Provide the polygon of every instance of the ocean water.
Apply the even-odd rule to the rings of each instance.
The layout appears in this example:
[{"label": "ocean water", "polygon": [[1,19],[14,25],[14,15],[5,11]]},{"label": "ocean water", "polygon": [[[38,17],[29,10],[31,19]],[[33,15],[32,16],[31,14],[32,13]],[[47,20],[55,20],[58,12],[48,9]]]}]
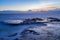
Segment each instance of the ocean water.
[{"label": "ocean water", "polygon": [[[28,19],[35,18],[45,18],[49,17],[60,18],[60,14],[59,13],[57,14],[52,13],[54,14],[46,14],[48,13],[43,14],[39,13],[41,14],[0,14],[0,38],[11,38],[13,39],[21,36],[20,33],[27,28],[37,26],[46,26],[43,24],[31,24],[21,25],[17,25],[15,26],[9,25],[2,23],[2,21],[7,20],[22,20],[26,19],[30,18]],[[17,33],[17,35],[13,37],[7,37],[10,35],[15,33]],[[58,24],[57,27],[59,24],[60,27],[60,23],[56,22],[58,23],[54,23],[57,24]],[[53,23],[51,23],[52,24],[53,26]],[[37,15],[38,15],[38,16],[37,17]],[[9,39],[9,40],[10,40],[11,39]]]},{"label": "ocean water", "polygon": [[[40,26],[32,27],[28,28],[21,33],[23,33],[22,36],[23,34],[22,39],[25,40],[60,40],[60,22],[58,23],[59,22],[54,22],[52,23],[47,23],[47,25],[45,26]],[[26,32],[26,30],[27,30],[27,31]],[[29,30],[30,30],[30,31],[29,32]],[[25,32],[24,33],[24,31],[25,31]]]},{"label": "ocean water", "polygon": [[30,13],[24,13],[26,14],[22,13],[18,14],[17,13],[15,14],[0,14],[0,20],[4,20],[13,19],[17,20],[16,19],[20,20],[21,18],[21,20],[31,18],[45,18],[49,17],[60,18],[60,13],[32,13],[34,14]]}]

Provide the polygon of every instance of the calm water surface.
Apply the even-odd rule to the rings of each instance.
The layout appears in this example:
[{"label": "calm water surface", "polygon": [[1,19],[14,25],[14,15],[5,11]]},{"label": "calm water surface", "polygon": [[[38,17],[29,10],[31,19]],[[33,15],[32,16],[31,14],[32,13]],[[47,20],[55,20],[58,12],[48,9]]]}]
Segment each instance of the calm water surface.
[{"label": "calm water surface", "polygon": [[[33,15],[32,14],[21,14],[19,15],[19,14],[0,14],[0,37],[7,37],[9,35],[14,33],[17,33],[18,32],[18,33],[21,33],[25,29],[29,27],[34,27],[34,26],[46,26],[44,24],[26,24],[26,25],[16,25],[17,26],[7,25],[7,24],[3,24],[3,23],[1,23],[3,20],[23,20],[28,18],[45,18],[45,17],[56,17],[56,18],[60,18],[60,14],[58,14],[56,15],[56,14],[55,15],[49,14],[48,16],[46,13],[44,16],[43,14],[40,15],[40,14],[36,14],[36,15],[33,14]],[[56,22],[55,25],[58,24],[57,26],[59,25],[60,26],[60,23]],[[36,15],[38,15],[37,17]],[[52,22],[51,24],[53,24]],[[42,15],[42,16],[41,15]],[[19,35],[18,35],[19,36]]]}]

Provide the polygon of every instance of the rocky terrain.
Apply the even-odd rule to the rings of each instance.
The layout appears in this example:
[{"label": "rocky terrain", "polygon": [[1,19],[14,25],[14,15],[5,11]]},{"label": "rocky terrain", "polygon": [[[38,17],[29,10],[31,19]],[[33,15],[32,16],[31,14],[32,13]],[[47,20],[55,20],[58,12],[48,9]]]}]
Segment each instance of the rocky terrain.
[{"label": "rocky terrain", "polygon": [[60,22],[60,19],[56,18],[49,17],[47,18],[34,18],[30,19],[18,20],[4,20],[3,23],[13,25],[15,25],[22,24],[20,25],[25,24],[32,24],[41,23],[52,22]]}]

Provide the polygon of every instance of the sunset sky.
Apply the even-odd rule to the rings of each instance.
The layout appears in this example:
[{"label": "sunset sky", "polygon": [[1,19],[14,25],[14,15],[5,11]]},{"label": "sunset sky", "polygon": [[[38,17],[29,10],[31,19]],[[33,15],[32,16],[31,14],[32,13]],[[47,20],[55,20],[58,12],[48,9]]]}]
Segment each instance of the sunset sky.
[{"label": "sunset sky", "polygon": [[30,9],[33,10],[49,10],[57,8],[60,8],[60,0],[0,0],[0,10],[12,10],[25,11]]}]

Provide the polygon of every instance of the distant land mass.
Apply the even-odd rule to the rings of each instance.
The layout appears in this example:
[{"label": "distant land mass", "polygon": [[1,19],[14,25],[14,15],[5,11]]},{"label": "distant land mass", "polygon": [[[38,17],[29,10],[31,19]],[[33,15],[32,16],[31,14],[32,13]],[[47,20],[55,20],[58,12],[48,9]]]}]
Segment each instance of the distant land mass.
[{"label": "distant land mass", "polygon": [[31,13],[60,13],[60,8],[52,10],[44,11],[46,10],[43,10],[37,11],[39,10],[35,11],[31,10],[25,11],[20,11],[10,10],[6,10],[0,11],[0,14],[16,14],[25,13],[23,14],[28,13],[26,14]]}]

